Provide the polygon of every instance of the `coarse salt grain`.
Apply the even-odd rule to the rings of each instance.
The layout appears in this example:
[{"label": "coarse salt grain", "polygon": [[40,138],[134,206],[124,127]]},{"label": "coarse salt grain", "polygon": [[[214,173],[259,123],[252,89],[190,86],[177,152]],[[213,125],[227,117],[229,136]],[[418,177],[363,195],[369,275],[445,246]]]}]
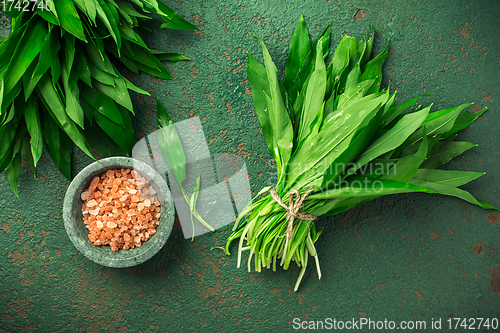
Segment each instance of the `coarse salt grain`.
[{"label": "coarse salt grain", "polygon": [[113,222],[107,222],[107,227],[109,228],[113,228],[117,227],[117,224]]},{"label": "coarse salt grain", "polygon": [[90,194],[89,193],[88,191],[84,191],[83,193],[82,191],[81,198],[83,201],[84,201],[88,199]]},{"label": "coarse salt grain", "polygon": [[97,205],[97,203],[95,199],[93,199],[87,202],[87,207],[93,207]]}]

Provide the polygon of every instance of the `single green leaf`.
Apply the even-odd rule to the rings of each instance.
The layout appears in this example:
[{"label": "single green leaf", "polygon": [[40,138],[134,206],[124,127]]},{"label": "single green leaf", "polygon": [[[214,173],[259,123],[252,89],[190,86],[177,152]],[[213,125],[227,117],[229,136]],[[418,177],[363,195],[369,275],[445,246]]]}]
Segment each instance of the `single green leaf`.
[{"label": "single green leaf", "polygon": [[11,103],[9,110],[1,115],[2,119],[2,120],[0,124],[0,127],[2,127],[7,124],[12,120],[13,120],[16,112],[16,110],[13,103],[12,105]]},{"label": "single green leaf", "polygon": [[57,88],[58,82],[60,78],[62,71],[62,62],[61,62],[58,54],[57,53],[53,55],[53,56],[50,73],[52,77],[52,84],[54,88]]},{"label": "single green leaf", "polygon": [[363,66],[360,81],[363,81],[369,79],[375,79],[375,81],[369,90],[367,94],[375,93],[379,91],[382,78],[382,68],[388,54],[388,42],[383,51],[376,56],[365,65]]},{"label": "single green leaf", "polygon": [[115,82],[114,79],[116,76],[110,74],[97,68],[93,63],[89,63],[88,66],[89,71],[92,78],[101,83],[112,86],[115,86]]},{"label": "single green leaf", "polygon": [[453,158],[478,145],[471,143],[467,142],[453,141],[440,141],[429,155],[426,161],[425,160],[421,167],[425,169],[434,169],[439,167],[447,163]]},{"label": "single green leaf", "polygon": [[184,56],[183,54],[179,53],[175,53],[161,52],[153,50],[150,50],[151,54],[152,54],[160,61],[181,61],[192,60],[189,58]]},{"label": "single green leaf", "polygon": [[146,91],[136,86],[129,81],[124,77],[123,76],[123,80],[124,80],[127,87],[129,89],[140,94],[143,94],[149,96],[151,95]]},{"label": "single green leaf", "polygon": [[174,176],[180,187],[186,178],[186,161],[184,151],[181,143],[179,139],[177,131],[173,122],[159,100],[157,100],[158,135],[158,140],[161,153],[166,164]]},{"label": "single green leaf", "polygon": [[83,28],[82,21],[75,7],[73,2],[70,0],[59,0],[53,2],[53,5],[56,10],[58,14],[58,19],[63,29],[73,35],[77,38],[87,43],[87,40]]},{"label": "single green leaf", "polygon": [[23,154],[34,177],[36,178],[36,167],[34,159],[30,145],[28,137],[30,136],[26,135],[23,140],[22,151]]},{"label": "single green leaf", "polygon": [[96,24],[96,22],[97,8],[98,4],[96,4],[95,0],[84,0],[85,4],[86,12],[87,10],[87,15],[91,21],[95,24]]},{"label": "single green leaf", "polygon": [[0,156],[0,171],[2,171],[3,172],[10,163],[13,157],[13,147],[14,145],[12,143],[4,145],[7,146],[4,148],[5,152],[4,154]]},{"label": "single green leaf", "polygon": [[324,102],[324,97],[326,90],[326,81],[327,81],[325,64],[321,53],[322,47],[322,43],[321,41],[317,44],[315,64],[315,68],[308,83],[302,110],[298,136],[298,142],[302,141],[310,134],[310,126],[312,122],[316,117]]},{"label": "single green leaf", "polygon": [[[452,129],[455,122],[460,112],[465,108],[473,104],[469,103],[467,104],[463,104],[457,107],[449,109],[446,109],[447,112],[441,116],[435,118],[435,119],[430,120],[427,119],[421,124],[428,128],[428,135],[436,135],[441,134],[447,132]],[[429,114],[428,118],[432,115],[437,112],[434,112]],[[439,111],[444,111],[443,109]]]},{"label": "single green leaf", "polygon": [[324,116],[324,110],[325,102],[323,102],[323,103],[309,127],[309,135],[314,136],[316,136],[318,133],[321,127]]},{"label": "single green leaf", "polygon": [[152,68],[142,64],[143,63],[138,63],[139,70],[157,77],[163,79],[171,80],[173,79],[171,75],[166,69],[163,65],[157,69]]},{"label": "single green leaf", "polygon": [[395,106],[389,108],[382,116],[381,123],[381,127],[383,128],[384,127],[391,122],[399,115],[417,101],[418,97],[404,103],[399,104]]},{"label": "single green leaf", "polygon": [[[264,96],[270,94],[267,81],[264,81],[260,76],[250,69],[250,65],[247,69],[248,77],[251,86],[252,96],[255,111],[262,129],[266,142],[271,153],[276,161],[279,161],[279,153],[277,149],[273,130],[267,105],[267,98]],[[253,59],[249,53],[249,64],[251,63],[251,59]],[[267,80],[267,73],[266,78]]]},{"label": "single green leaf", "polygon": [[493,209],[499,211],[500,211],[500,209],[496,207],[489,204],[488,203],[478,199],[476,199],[484,209]]},{"label": "single green leaf", "polygon": [[24,117],[26,124],[30,137],[29,143],[31,147],[31,153],[33,157],[33,161],[35,168],[42,154],[43,146],[43,140],[41,124],[39,116],[38,103],[33,100],[34,99],[29,99],[26,104],[24,112]]},{"label": "single green leaf", "polygon": [[279,154],[281,158],[280,164],[281,168],[277,171],[279,176],[283,175],[284,169],[290,158],[293,146],[293,130],[290,118],[282,97],[277,76],[277,70],[263,41],[256,37],[255,37],[259,42],[263,50],[264,59],[270,91],[270,95],[268,101],[268,111],[270,115],[269,119],[274,133],[276,145],[275,149],[279,149]]},{"label": "single green leaf", "polygon": [[[342,82],[344,86],[347,76],[350,57],[350,49],[349,49],[352,44],[350,41],[351,37],[344,35],[336,48],[329,65],[329,69],[331,73],[329,77],[330,85],[333,90],[335,86],[339,86]],[[341,94],[342,90],[338,93]]]},{"label": "single green leaf", "polygon": [[294,30],[290,44],[290,48],[285,68],[285,72],[284,83],[285,89],[290,90],[293,86],[296,78],[299,73],[300,68],[308,54],[312,52],[311,43],[309,39],[309,34],[302,14]]},{"label": "single green leaf", "polygon": [[76,51],[75,46],[75,40],[74,36],[69,34],[65,34],[64,37],[65,44],[64,45],[64,53],[65,57],[66,69],[67,73],[70,73],[74,62],[75,54]]},{"label": "single green leaf", "polygon": [[293,83],[293,88],[287,89],[292,106],[293,104],[294,106],[296,98],[303,89],[311,73],[313,72],[315,63],[317,44],[321,41],[323,48],[323,58],[325,58],[328,54],[331,31],[331,24],[329,24],[318,37],[317,37],[312,46],[310,52],[308,52],[300,66],[294,79],[292,79]]},{"label": "single green leaf", "polygon": [[483,109],[479,111],[474,113],[472,112],[468,112],[460,114],[458,116],[454,123],[452,128],[447,132],[443,134],[443,138],[446,138],[459,131],[466,128],[470,125],[480,116],[487,110],[487,108],[483,108]]},{"label": "single green leaf", "polygon": [[421,180],[413,180],[409,181],[413,184],[424,187],[433,191],[440,194],[444,195],[453,196],[482,207],[482,204],[477,201],[470,193],[464,190],[451,186],[439,183],[435,183]]},{"label": "single green leaf", "polygon": [[77,85],[75,85],[72,90],[69,86],[67,69],[64,65],[62,68],[62,79],[64,91],[66,99],[65,111],[69,117],[73,121],[82,128],[84,128],[84,112],[80,104],[80,98],[79,89]]},{"label": "single green leaf", "polygon": [[19,152],[17,153],[16,153],[12,160],[9,164],[6,169],[7,177],[10,185],[13,191],[17,198],[19,198],[17,186],[17,183],[21,173],[22,164],[21,153]]},{"label": "single green leaf", "polygon": [[473,180],[478,178],[485,174],[481,172],[454,171],[435,169],[419,169],[412,179],[413,180],[418,180],[430,182],[437,183],[449,186],[456,187],[461,186]]},{"label": "single green leaf", "polygon": [[371,27],[372,31],[372,36],[368,41],[364,42],[365,41],[360,41],[359,44],[366,44],[366,46],[364,49],[364,50],[360,64],[360,65],[362,68],[367,64],[370,59],[372,51],[372,47],[373,45],[375,32],[373,28],[374,27]]}]

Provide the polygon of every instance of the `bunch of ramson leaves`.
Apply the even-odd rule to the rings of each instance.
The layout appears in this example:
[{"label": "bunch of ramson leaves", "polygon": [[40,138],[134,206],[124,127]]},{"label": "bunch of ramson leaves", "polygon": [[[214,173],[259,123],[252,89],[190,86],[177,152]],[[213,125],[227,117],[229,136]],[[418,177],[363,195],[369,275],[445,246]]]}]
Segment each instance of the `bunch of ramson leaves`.
[{"label": "bunch of ramson leaves", "polygon": [[[467,127],[487,109],[474,113],[461,113],[470,103],[430,113],[430,106],[403,113],[416,102],[417,98],[395,106],[395,93],[380,89],[383,65],[388,53],[388,47],[370,60],[374,36],[366,42],[344,35],[327,65],[331,30],[330,24],[311,45],[305,22],[302,16],[294,31],[286,64],[283,84],[279,82],[276,68],[264,43],[257,38],[262,47],[265,67],[249,54],[247,67],[254,105],[268,146],[277,167],[277,185],[263,189],[237,219],[232,234],[227,240],[225,250],[229,255],[230,244],[239,237],[238,254],[238,267],[240,266],[242,251],[249,251],[248,266],[250,271],[252,256],[256,272],[264,267],[276,269],[276,262],[287,270],[292,260],[302,267],[295,287],[296,291],[307,267],[309,255],[315,258],[319,279],[321,275],[315,244],[321,232],[316,230],[314,221],[297,217],[293,220],[286,209],[298,203],[301,213],[317,216],[339,214],[360,203],[391,194],[414,192],[437,193],[457,197],[487,209],[497,209],[458,187],[482,176],[480,172],[451,171],[436,169],[476,145],[468,142],[454,141],[457,132]],[[274,192],[283,205],[271,195],[260,196],[267,192]],[[289,219],[294,221],[288,235]]]},{"label": "bunch of ramson leaves", "polygon": [[12,28],[8,39],[0,39],[0,172],[6,169],[9,183],[17,196],[17,181],[20,175],[23,154],[34,176],[44,146],[61,172],[71,180],[72,142],[92,158],[89,148],[93,148],[102,156],[129,155],[135,142],[135,136],[129,112],[134,113],[128,89],[150,95],[124,78],[114,65],[117,61],[135,73],[142,71],[163,79],[173,79],[160,60],[189,60],[181,54],[160,52],[149,49],[138,33],[139,28],[147,28],[144,24],[151,12],[166,22],[160,27],[181,30],[197,29],[160,0],[54,0],[15,1],[4,1],[4,12],[12,18]]}]

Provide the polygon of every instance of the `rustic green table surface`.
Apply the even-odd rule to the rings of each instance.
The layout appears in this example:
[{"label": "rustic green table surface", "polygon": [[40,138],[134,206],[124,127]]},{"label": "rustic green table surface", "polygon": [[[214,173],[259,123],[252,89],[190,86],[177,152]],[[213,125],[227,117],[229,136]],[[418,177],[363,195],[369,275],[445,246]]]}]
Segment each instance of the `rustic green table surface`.
[{"label": "rustic green table surface", "polygon": [[[69,183],[44,152],[36,179],[25,168],[19,182],[19,200],[14,196],[3,173],[0,178],[0,332],[125,332],[200,332],[279,331],[296,329],[300,320],[306,327],[329,318],[345,321],[361,320],[426,321],[427,328],[418,331],[433,331],[431,322],[441,318],[442,331],[459,331],[448,327],[448,318],[500,318],[500,216],[451,197],[419,194],[394,195],[363,204],[340,215],[318,220],[324,231],[316,245],[324,273],[319,281],[312,262],[298,292],[292,292],[299,269],[253,272],[236,268],[236,258],[210,248],[224,243],[230,232],[230,226],[186,241],[177,223],[167,243],[157,255],[141,265],[127,269],[111,269],[94,263],[79,253],[70,241],[63,226],[62,209],[64,196]],[[138,139],[157,130],[155,97],[159,97],[176,122],[195,116],[200,117],[211,154],[232,153],[242,156],[247,166],[252,191],[256,193],[267,183],[270,156],[253,108],[245,66],[248,52],[262,60],[260,47],[248,32],[264,38],[279,69],[283,68],[294,26],[302,12],[313,38],[332,20],[332,48],[344,33],[359,38],[371,36],[370,24],[376,31],[376,53],[390,40],[390,52],[384,68],[384,85],[397,90],[400,103],[421,94],[432,94],[419,100],[423,105],[434,104],[434,110],[475,101],[472,110],[489,109],[478,121],[460,133],[459,138],[480,145],[446,165],[446,169],[484,171],[486,175],[464,187],[481,199],[499,207],[500,56],[500,2],[493,0],[352,1],[272,0],[226,0],[168,1],[169,5],[199,27],[200,31],[177,32],[159,29],[160,21],[151,22],[152,33],[144,35],[147,44],[158,50],[178,51],[193,59],[187,62],[166,64],[174,77],[173,81],[160,81],[145,74],[129,74],[133,82],[151,93],[151,97],[132,96],[137,110],[134,123]],[[90,163],[90,159],[75,148],[73,161],[74,175]],[[8,34],[11,23],[0,13],[0,32],[4,37]]]}]

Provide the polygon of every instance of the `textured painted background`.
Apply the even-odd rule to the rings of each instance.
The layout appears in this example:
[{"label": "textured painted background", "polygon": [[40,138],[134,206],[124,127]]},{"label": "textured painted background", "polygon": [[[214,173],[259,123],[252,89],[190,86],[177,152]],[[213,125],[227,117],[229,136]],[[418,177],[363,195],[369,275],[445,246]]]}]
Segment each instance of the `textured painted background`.
[{"label": "textured painted background", "polygon": [[[295,266],[288,271],[252,273],[236,268],[236,257],[209,248],[224,244],[231,227],[185,241],[179,227],[175,228],[166,246],[150,261],[130,269],[111,269],[97,265],[79,254],[66,235],[62,219],[63,198],[69,183],[56,169],[47,153],[43,154],[37,179],[24,170],[19,183],[20,199],[15,198],[3,173],[0,178],[0,331],[99,331],[168,332],[191,331],[279,331],[293,328],[293,317],[309,320],[367,318],[374,320],[427,320],[454,317],[500,317],[500,219],[497,213],[481,209],[454,198],[414,194],[391,196],[361,205],[339,216],[320,219],[317,225],[326,227],[317,244],[324,277],[318,282],[312,262],[298,292],[291,292],[299,271]],[[300,13],[304,14],[311,35],[315,37],[333,19],[332,46],[337,44],[343,33],[360,38],[370,35],[370,24],[377,30],[375,48],[377,53],[390,38],[390,52],[384,68],[385,85],[398,90],[399,101],[405,101],[419,94],[433,94],[420,99],[423,105],[434,103],[434,110],[475,101],[474,112],[486,106],[490,110],[460,134],[459,139],[479,143],[477,147],[446,165],[446,169],[484,171],[485,175],[465,188],[481,199],[500,207],[499,189],[500,73],[500,2],[492,0],[362,1],[244,0],[166,2],[202,30],[194,32],[159,31],[159,21],[151,22],[152,31],[144,39],[153,48],[181,52],[192,59],[188,62],[167,64],[175,80],[162,82],[147,75],[129,74],[134,83],[151,92],[152,98],[133,95],[136,109],[135,126],[138,138],[156,130],[154,97],[159,97],[176,122],[197,115],[201,120],[211,153],[235,153],[243,158],[247,166],[252,190],[256,193],[268,182],[270,156],[253,109],[245,68],[247,51],[262,60],[259,44],[247,33],[252,32],[265,40],[278,67],[283,69],[292,32]],[[75,149],[74,174],[90,163],[90,159]],[[0,34],[8,35],[9,23],[0,13]]]}]

